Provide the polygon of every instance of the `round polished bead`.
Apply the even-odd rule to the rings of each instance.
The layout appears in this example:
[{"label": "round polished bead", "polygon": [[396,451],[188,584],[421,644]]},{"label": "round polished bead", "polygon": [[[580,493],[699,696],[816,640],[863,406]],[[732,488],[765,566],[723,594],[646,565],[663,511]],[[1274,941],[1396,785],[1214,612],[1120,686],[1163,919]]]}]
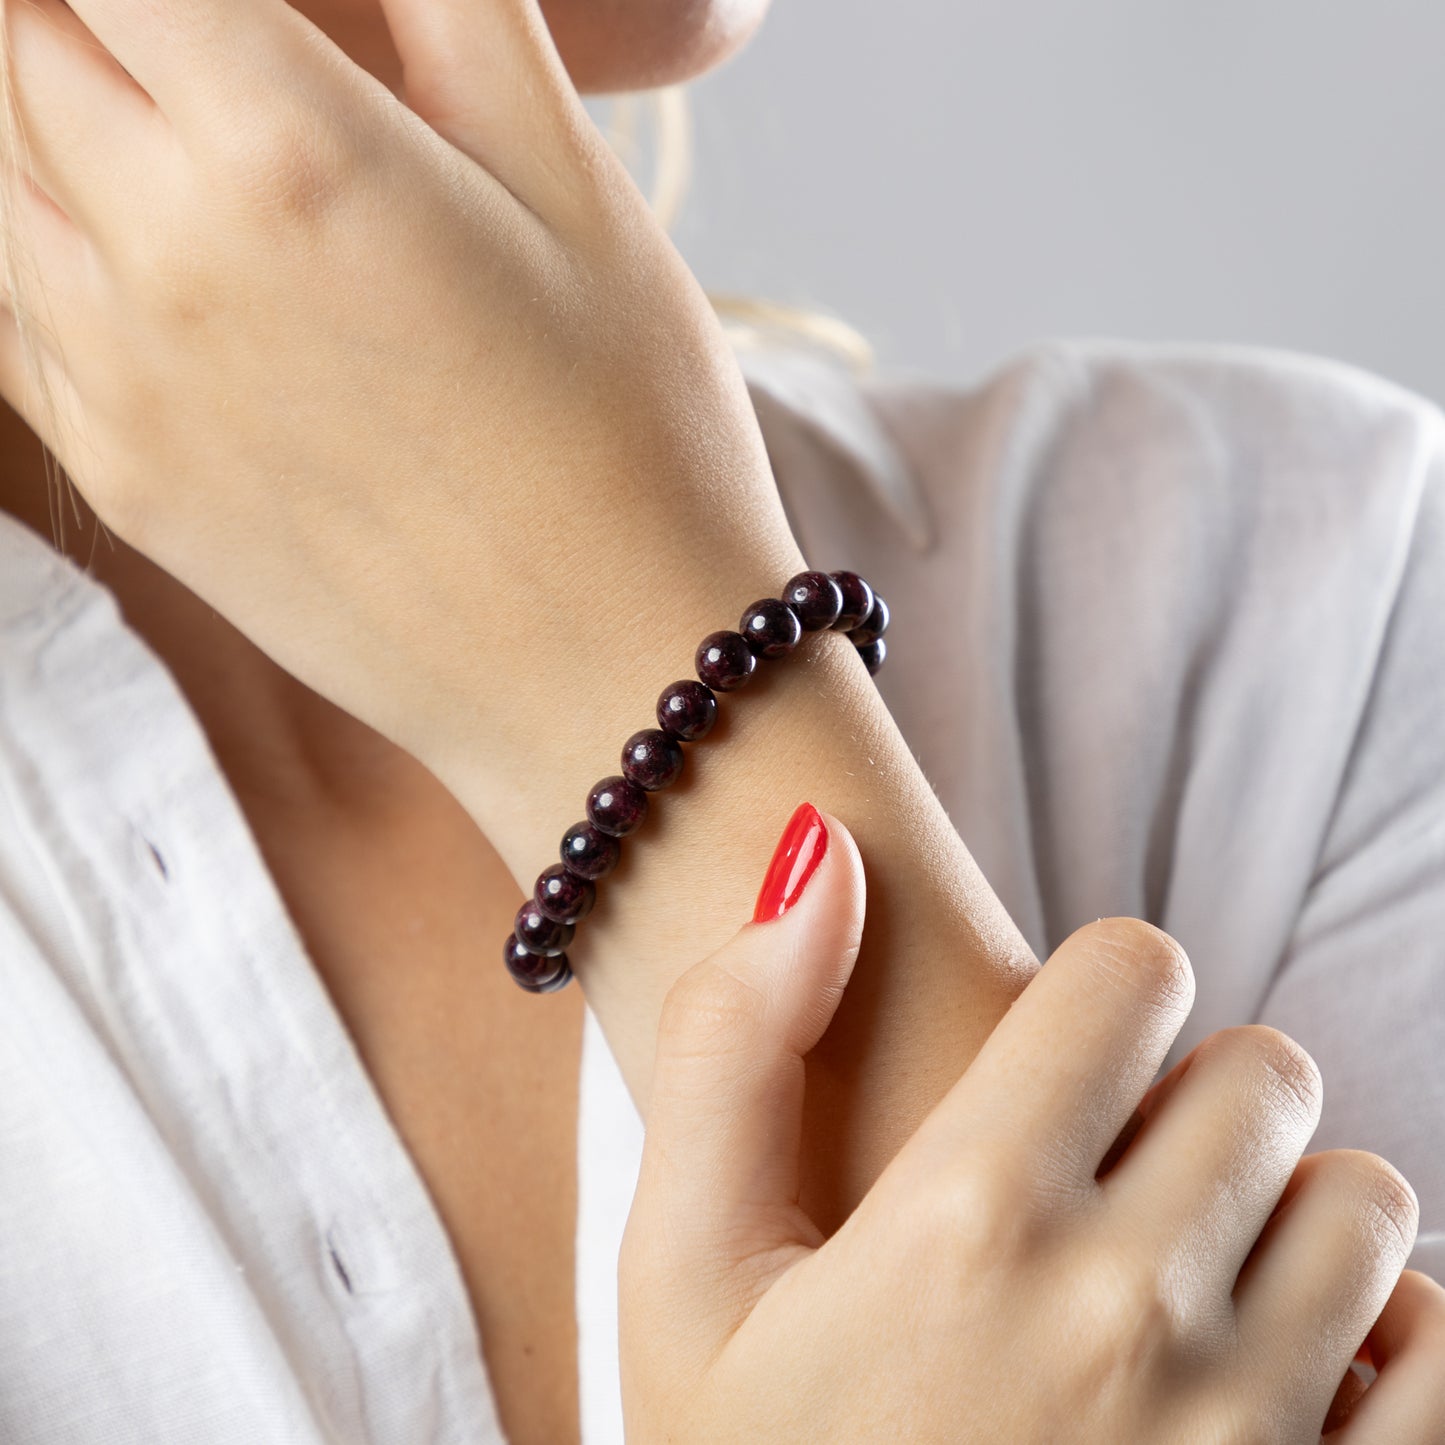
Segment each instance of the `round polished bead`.
[{"label": "round polished bead", "polygon": [[573,872],[585,879],[594,880],[610,872],[617,864],[620,858],[621,846],[619,840],[606,834],[589,822],[583,821],[573,825],[564,836],[560,851],[562,862]]},{"label": "round polished bead", "polygon": [[622,752],[622,769],[626,777],[640,788],[650,792],[665,788],[672,784],[680,774],[683,766],[683,752],[679,742],[660,729],[644,729],[632,735],[624,745]]},{"label": "round polished bead", "polygon": [[890,612],[885,600],[881,594],[874,593],[873,606],[865,620],[848,634],[851,640],[857,645],[861,646],[883,636],[889,626]]},{"label": "round polished bead", "polygon": [[508,973],[517,984],[527,991],[535,993],[551,992],[565,985],[572,977],[569,961],[566,954],[546,955],[535,953],[520,942],[514,934],[509,934],[504,945],[504,960]]},{"label": "round polished bead", "polygon": [[887,648],[886,639],[879,637],[872,641],[859,646],[857,650],[870,674],[876,674],[882,666],[886,657]]},{"label": "round polished bead", "polygon": [[537,907],[535,901],[530,899],[519,908],[514,921],[514,933],[520,943],[533,953],[552,955],[560,954],[571,941],[575,932],[574,925],[561,923],[549,917]]},{"label": "round polished bead", "polygon": [[738,630],[753,653],[767,659],[777,659],[791,652],[802,636],[802,628],[799,620],[788,604],[775,598],[765,598],[754,603],[743,613]]},{"label": "round polished bead", "polygon": [[556,957],[564,964],[551,979],[528,990],[540,994],[548,994],[558,991],[566,986],[571,980],[573,976],[567,956],[563,954]]},{"label": "round polished bead", "polygon": [[742,636],[736,632],[723,630],[709,634],[698,647],[695,659],[697,675],[705,685],[716,691],[732,691],[744,685],[756,669],[757,659]]},{"label": "round polished bead", "polygon": [[849,632],[862,623],[872,610],[875,595],[870,585],[857,573],[849,571],[837,571],[830,574],[842,591],[844,602],[842,611],[833,625],[835,630]]},{"label": "round polished bead", "polygon": [[634,831],[645,819],[648,808],[646,792],[640,785],[624,776],[613,775],[600,780],[589,792],[586,803],[586,810],[589,820],[604,833],[617,837],[624,836]]},{"label": "round polished bead", "polygon": [[718,716],[718,705],[713,691],[699,681],[688,679],[674,682],[660,694],[656,710],[659,724],[662,730],[680,741],[689,742],[699,740],[711,730]]},{"label": "round polished bead", "polygon": [[574,873],[561,863],[550,866],[540,874],[535,883],[533,900],[538,910],[555,921],[565,924],[575,924],[590,913],[595,902],[596,890],[594,883]]},{"label": "round polished bead", "polygon": [[781,599],[794,611],[804,631],[815,631],[833,627],[842,612],[844,603],[843,594],[837,582],[827,572],[807,571],[794,576],[782,590]]}]

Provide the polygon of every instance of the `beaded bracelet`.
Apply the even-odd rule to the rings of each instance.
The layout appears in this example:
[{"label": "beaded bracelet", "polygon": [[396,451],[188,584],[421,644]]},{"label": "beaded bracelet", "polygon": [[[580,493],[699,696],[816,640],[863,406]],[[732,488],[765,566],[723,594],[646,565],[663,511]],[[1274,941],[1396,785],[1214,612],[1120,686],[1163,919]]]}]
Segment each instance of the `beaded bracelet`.
[{"label": "beaded bracelet", "polygon": [[712,728],[718,716],[717,692],[735,692],[752,677],[759,658],[772,661],[790,654],[805,631],[840,630],[854,643],[870,674],[876,674],[886,657],[887,604],[860,575],[850,571],[806,571],[789,580],[780,598],[762,598],[744,611],[737,631],[719,630],[705,637],[695,653],[696,678],[672,682],[660,695],[656,710],[659,728],[641,730],[628,739],[622,751],[621,774],[602,778],[587,794],[586,819],[573,825],[561,839],[561,860],[538,875],[533,896],[520,909],[504,946],[504,961],[513,980],[530,993],[549,993],[564,987],[573,975],[565,949],[596,901],[596,880],[614,869],[620,859],[621,839],[636,830],[647,816],[648,794],[667,787],[680,776],[684,758],[681,743],[701,740]]}]

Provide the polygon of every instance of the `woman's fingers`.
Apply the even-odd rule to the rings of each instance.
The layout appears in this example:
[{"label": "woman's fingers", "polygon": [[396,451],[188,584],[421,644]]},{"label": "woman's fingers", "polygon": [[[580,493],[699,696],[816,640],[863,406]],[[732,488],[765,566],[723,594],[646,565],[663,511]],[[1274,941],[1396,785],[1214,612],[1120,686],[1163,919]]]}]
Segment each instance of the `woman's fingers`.
[{"label": "woman's fingers", "polygon": [[1377,1377],[1351,1409],[1340,1431],[1329,1434],[1330,1445],[1445,1445],[1445,1288],[1422,1273],[1404,1270],[1368,1339]]},{"label": "woman's fingers", "polygon": [[1191,1055],[1181,1061],[1165,1075],[1157,1079],[1146,1092],[1118,1137],[1114,1140],[1095,1173],[1101,1179],[1111,1171],[1135,1140],[1145,1123],[1165,1105],[1179,1084],[1192,1059]]},{"label": "woman's fingers", "polygon": [[[322,95],[341,67],[379,91],[319,29],[281,0],[205,0],[165,12],[163,25],[154,11],[102,0],[20,0],[7,14],[17,103],[28,153],[21,162],[78,225],[99,238],[116,225],[143,226],[171,171],[189,156],[246,157],[259,150],[261,165],[270,166],[276,137],[302,157],[333,154],[335,138],[323,143],[322,131],[345,121],[345,108]],[[430,125],[536,210],[546,212],[586,203],[584,177],[609,164],[610,155],[571,85],[535,0],[386,0],[387,17],[403,61],[408,104]],[[372,117],[365,87],[351,93],[358,117]]]},{"label": "woman's fingers", "polygon": [[667,997],[660,1024],[639,1181],[622,1249],[656,1288],[659,1269],[689,1291],[689,1282],[752,1268],[751,1287],[739,1285],[697,1306],[722,1305],[735,1326],[759,1291],[799,1253],[822,1243],[817,1228],[797,1206],[805,1056],[832,1018],[857,954],[864,911],[864,880],[856,844],[838,821],[806,806],[796,812],[768,876],[802,891],[784,915],[744,925],[732,941],[679,978]]},{"label": "woman's fingers", "polygon": [[1260,1026],[1244,1026],[1214,1033],[1177,1066],[1178,1080],[1102,1185],[1115,1208],[1159,1249],[1186,1248],[1194,1275],[1227,1292],[1282,1195],[1318,1122],[1322,1097],[1319,1071],[1307,1053],[1280,1031]]},{"label": "woman's fingers", "polygon": [[1301,1160],[1279,1207],[1238,1276],[1234,1294],[1243,1357],[1269,1373],[1292,1400],[1313,1394],[1321,1422],[1329,1407],[1333,1385],[1342,1378],[1391,1295],[1414,1243],[1419,1207],[1409,1183],[1383,1159],[1363,1151],[1339,1149],[1320,1152]]},{"label": "woman's fingers", "polygon": [[8,232],[0,241],[5,245],[4,279],[8,294],[12,285],[20,303],[39,307],[58,299],[62,308],[79,298],[77,288],[83,284],[87,263],[87,242],[64,210],[25,172],[5,166],[0,174]]},{"label": "woman's fingers", "polygon": [[1021,1177],[1090,1181],[1145,1093],[1193,1004],[1194,978],[1183,949],[1166,934],[1141,920],[1115,917],[1081,928],[1065,940],[1024,989],[960,1080],[924,1122],[905,1150],[931,1161],[925,1167],[950,1168],[964,1140],[983,1140],[1011,1156]]},{"label": "woman's fingers", "polygon": [[568,152],[603,157],[605,150],[573,87],[535,0],[380,0],[402,66],[405,103],[432,128],[484,168],[528,206],[543,214],[571,199],[584,168],[557,164]]},{"label": "woman's fingers", "polygon": [[59,0],[20,0],[5,11],[16,105],[22,128],[18,161],[75,224],[93,235],[104,231],[117,215],[129,219],[134,210],[148,205],[146,191],[166,161],[171,137],[168,126],[149,98],[95,38],[73,10]]},{"label": "woman's fingers", "polygon": [[214,126],[220,105],[233,106],[235,123],[243,122],[247,105],[259,105],[273,88],[285,85],[295,60],[281,41],[286,33],[294,34],[305,21],[282,0],[192,0],[185,4],[166,4],[151,0],[71,0],[71,6],[88,30],[182,133],[190,126]]},{"label": "woman's fingers", "polygon": [[[198,0],[181,7],[123,4],[118,0],[21,0],[6,14],[17,105],[29,154],[21,162],[78,225],[99,238],[121,223],[142,228],[172,168],[189,156],[258,157],[265,167],[277,142],[304,157],[333,154],[338,137],[347,133],[346,106],[323,94],[343,71],[367,82],[349,93],[357,125],[373,117],[369,93],[380,90],[320,30],[282,0]],[[581,105],[534,0],[386,0],[383,6],[403,63],[407,103],[422,119],[538,213],[560,220],[581,210],[595,223],[595,199],[608,176],[625,174]]]}]

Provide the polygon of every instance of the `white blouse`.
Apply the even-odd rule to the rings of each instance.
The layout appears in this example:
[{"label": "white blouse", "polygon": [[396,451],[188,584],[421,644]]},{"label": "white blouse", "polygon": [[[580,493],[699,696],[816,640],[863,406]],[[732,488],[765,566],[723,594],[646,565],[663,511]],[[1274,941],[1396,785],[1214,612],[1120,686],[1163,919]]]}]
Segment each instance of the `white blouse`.
[{"label": "white blouse", "polygon": [[[1314,1148],[1350,1145],[1383,1152],[1412,1179],[1423,1209],[1415,1266],[1445,1275],[1445,418],[1421,398],[1336,362],[1260,350],[1086,341],[1029,348],[973,387],[852,379],[803,354],[751,355],[744,363],[791,521],[810,562],[858,568],[886,593],[895,617],[880,688],[963,837],[1040,958],[1079,924],[1110,913],[1149,917],[1184,943],[1197,975],[1197,1003],[1170,1062],[1215,1028],[1260,1019],[1295,1036],[1321,1064],[1327,1094]],[[109,593],[14,520],[0,514],[0,1438],[10,1445],[480,1445],[502,1439],[464,1283],[439,1217],[302,945],[194,715],[160,660],[123,621]],[[620,1442],[614,1269],[642,1142],[637,1114],[590,1012],[584,1033],[578,1161],[577,1295],[584,1441]]]}]

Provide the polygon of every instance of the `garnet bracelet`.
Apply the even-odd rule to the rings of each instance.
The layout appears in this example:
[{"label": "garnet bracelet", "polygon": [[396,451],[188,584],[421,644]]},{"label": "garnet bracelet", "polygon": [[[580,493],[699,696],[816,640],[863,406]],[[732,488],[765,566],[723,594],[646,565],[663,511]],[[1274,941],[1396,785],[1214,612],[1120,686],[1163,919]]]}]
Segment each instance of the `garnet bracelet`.
[{"label": "garnet bracelet", "polygon": [[561,860],[537,876],[533,897],[520,908],[503,949],[510,977],[528,992],[547,993],[563,988],[573,975],[565,949],[595,902],[596,882],[620,861],[620,839],[636,830],[647,816],[649,793],[668,787],[682,774],[682,743],[700,740],[712,729],[718,714],[717,692],[735,692],[751,678],[759,658],[773,660],[790,654],[805,631],[843,631],[855,645],[870,674],[876,674],[886,655],[887,604],[860,575],[850,571],[805,571],[787,582],[780,598],[759,599],[744,611],[737,631],[715,631],[703,639],[695,654],[696,679],[679,680],[663,690],[656,705],[658,727],[641,730],[628,739],[622,751],[621,774],[605,777],[593,786],[586,800],[587,819],[574,824],[561,839]]}]

